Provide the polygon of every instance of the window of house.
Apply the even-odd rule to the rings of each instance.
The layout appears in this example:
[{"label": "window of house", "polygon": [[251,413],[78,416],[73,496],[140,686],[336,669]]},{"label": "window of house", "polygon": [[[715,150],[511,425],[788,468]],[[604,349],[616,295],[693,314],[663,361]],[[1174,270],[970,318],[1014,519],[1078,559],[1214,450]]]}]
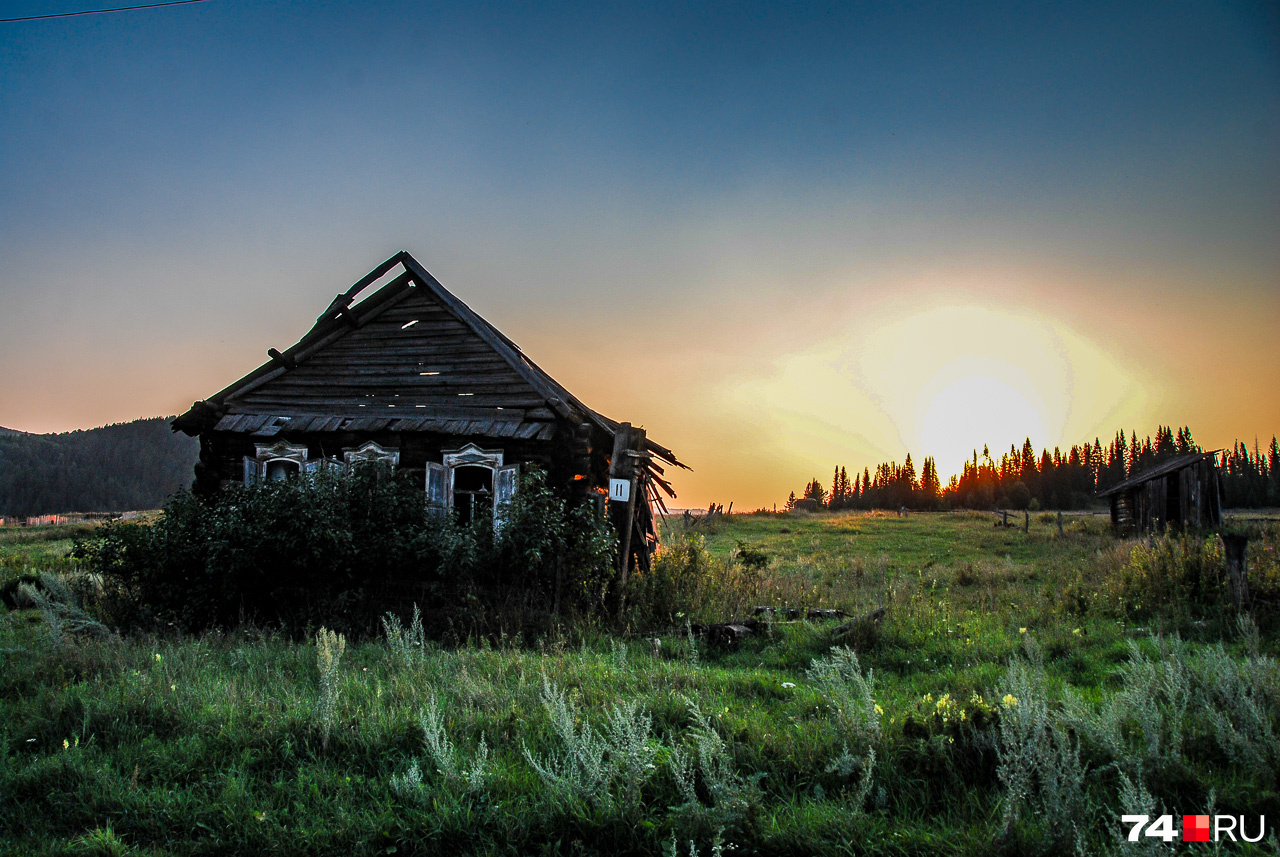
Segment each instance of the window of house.
[{"label": "window of house", "polygon": [[285,441],[278,441],[273,444],[256,444],[254,456],[244,456],[244,482],[247,486],[261,479],[271,481],[282,481],[309,469],[311,464],[308,460],[308,448],[304,445],[291,444]]},{"label": "window of house", "polygon": [[301,472],[300,464],[296,461],[285,459],[276,459],[265,462],[265,477],[267,481],[283,481]]},{"label": "window of house", "polygon": [[442,514],[452,512],[464,524],[483,519],[492,519],[496,530],[501,528],[506,507],[514,496],[519,465],[503,465],[503,450],[485,450],[472,443],[460,449],[444,451],[441,463],[428,462],[426,469],[426,491],[428,504]]}]

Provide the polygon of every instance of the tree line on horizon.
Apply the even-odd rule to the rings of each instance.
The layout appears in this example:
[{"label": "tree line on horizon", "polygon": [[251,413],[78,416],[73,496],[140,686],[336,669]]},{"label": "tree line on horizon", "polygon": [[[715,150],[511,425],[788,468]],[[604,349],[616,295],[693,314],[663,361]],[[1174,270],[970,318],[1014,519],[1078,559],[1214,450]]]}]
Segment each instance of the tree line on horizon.
[{"label": "tree line on horizon", "polygon": [[[1131,476],[1179,455],[1202,451],[1188,427],[1159,426],[1154,436],[1139,440],[1136,431],[1119,431],[1105,448],[1098,439],[1071,447],[1065,454],[1057,447],[1037,453],[1028,437],[1020,449],[1013,445],[996,460],[986,445],[965,462],[961,472],[941,485],[934,458],[926,457],[918,478],[910,453],[902,465],[889,461],[855,474],[851,483],[843,466],[835,467],[829,492],[815,476],[798,496],[792,491],[785,506],[789,511],[799,499],[812,500],[825,509],[938,509],[942,508],[1081,509],[1098,503],[1096,496]],[[1252,508],[1280,505],[1280,443],[1275,435],[1265,451],[1256,442],[1252,451],[1239,440],[1228,450],[1217,453],[1225,507]]]},{"label": "tree line on horizon", "polygon": [[50,435],[0,431],[0,517],[20,517],[73,512],[114,512],[159,508],[172,493],[191,484],[193,465],[198,455],[198,440],[172,432],[167,418],[158,417]]}]

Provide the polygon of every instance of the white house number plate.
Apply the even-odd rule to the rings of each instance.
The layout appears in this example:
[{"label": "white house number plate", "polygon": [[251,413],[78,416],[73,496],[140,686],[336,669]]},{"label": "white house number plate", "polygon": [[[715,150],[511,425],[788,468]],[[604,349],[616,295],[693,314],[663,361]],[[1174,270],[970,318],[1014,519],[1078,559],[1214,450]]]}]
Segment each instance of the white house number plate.
[{"label": "white house number plate", "polygon": [[626,502],[630,500],[630,481],[626,479],[622,479],[610,478],[609,499],[613,501]]}]

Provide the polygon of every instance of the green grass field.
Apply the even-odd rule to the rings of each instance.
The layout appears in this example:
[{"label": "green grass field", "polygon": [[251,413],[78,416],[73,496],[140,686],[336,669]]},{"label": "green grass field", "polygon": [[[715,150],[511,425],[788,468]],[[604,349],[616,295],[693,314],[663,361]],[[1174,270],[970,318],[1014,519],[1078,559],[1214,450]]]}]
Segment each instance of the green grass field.
[{"label": "green grass field", "polygon": [[[527,646],[489,639],[450,649],[408,636],[325,647],[264,632],[100,639],[52,630],[43,612],[18,605],[0,617],[0,852],[19,854],[530,854],[980,854],[1135,853],[1163,842],[1127,843],[1121,813],[1228,813],[1273,824],[1280,813],[1280,670],[1266,602],[1278,579],[1275,522],[1251,522],[1251,581],[1260,600],[1256,623],[1237,621],[1202,575],[1215,561],[1214,539],[1119,540],[1098,516],[1032,516],[1030,530],[995,528],[991,514],[737,515],[687,533],[674,518],[663,538],[705,549],[721,583],[684,618],[695,622],[731,619],[760,605],[836,608],[856,618],[883,606],[883,621],[774,621],[732,651],[715,650],[680,628],[567,628]],[[62,533],[0,531],[0,584],[32,571],[72,572]],[[1224,853],[1275,853],[1275,841],[1226,844]],[[1197,573],[1198,603],[1184,603],[1188,568]],[[764,554],[763,568],[743,567],[742,548]]]}]

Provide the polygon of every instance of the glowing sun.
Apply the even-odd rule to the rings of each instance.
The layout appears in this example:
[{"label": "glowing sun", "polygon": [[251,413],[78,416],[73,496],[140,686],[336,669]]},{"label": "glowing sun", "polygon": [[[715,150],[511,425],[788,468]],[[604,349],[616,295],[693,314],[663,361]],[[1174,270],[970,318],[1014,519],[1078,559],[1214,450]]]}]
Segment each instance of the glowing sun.
[{"label": "glowing sun", "polygon": [[991,444],[991,455],[996,458],[1012,444],[1019,446],[1027,436],[1038,442],[1046,436],[1043,409],[1013,386],[997,378],[984,375],[967,375],[949,383],[929,398],[920,421],[920,438],[923,448],[936,458],[941,474],[957,472],[964,460],[971,458],[975,442]]}]

